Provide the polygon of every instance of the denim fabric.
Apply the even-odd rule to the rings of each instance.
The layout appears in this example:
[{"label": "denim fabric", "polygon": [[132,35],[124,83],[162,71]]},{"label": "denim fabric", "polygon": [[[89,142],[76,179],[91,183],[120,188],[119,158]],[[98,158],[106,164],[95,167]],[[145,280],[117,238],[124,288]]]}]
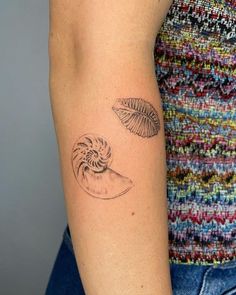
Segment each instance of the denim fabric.
[{"label": "denim fabric", "polygon": [[215,266],[206,266],[186,265],[170,264],[173,293],[175,295],[236,295],[236,261],[232,261],[227,263]]},{"label": "denim fabric", "polygon": [[[236,261],[232,261],[227,263],[215,266],[198,266],[194,265],[172,264],[170,266],[172,283],[173,295],[236,295]],[[76,263],[69,231],[68,226],[64,233],[63,240],[56,259],[48,284],[45,295],[85,295]]]},{"label": "denim fabric", "polygon": [[85,295],[80,277],[77,266],[74,254],[70,235],[68,226],[65,231],[63,236],[63,240],[56,258],[56,260],[47,286],[46,295]]}]

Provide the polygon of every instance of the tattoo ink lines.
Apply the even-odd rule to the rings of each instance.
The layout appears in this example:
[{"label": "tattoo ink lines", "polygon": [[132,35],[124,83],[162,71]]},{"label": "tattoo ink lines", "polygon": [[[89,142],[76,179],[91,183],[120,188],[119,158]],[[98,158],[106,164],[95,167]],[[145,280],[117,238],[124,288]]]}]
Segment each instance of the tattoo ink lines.
[{"label": "tattoo ink lines", "polygon": [[121,175],[110,168],[112,160],[112,152],[111,148],[106,139],[97,135],[93,134],[86,134],[79,138],[75,143],[73,147],[72,154],[72,165],[75,177],[77,181],[84,191],[90,195],[96,198],[103,199],[112,199],[120,196],[124,194],[130,190],[133,186],[133,182],[127,177]]},{"label": "tattoo ink lines", "polygon": [[156,109],[148,102],[140,98],[119,98],[113,106],[112,108],[120,120],[123,125],[131,132],[140,136],[144,138],[148,138],[158,134],[160,127],[160,121]]},{"label": "tattoo ink lines", "polygon": [[[78,139],[75,143],[72,150],[72,165],[74,174],[77,181],[83,190],[93,197],[106,200],[113,199],[122,195],[129,191],[133,187],[133,183],[129,178],[122,175],[111,169],[110,167],[112,160],[112,150],[106,139],[95,134],[85,134]],[[112,108],[123,125],[131,132],[144,138],[149,138],[157,135],[160,129],[160,121],[156,109],[148,102],[140,98],[119,98],[113,106]]]}]

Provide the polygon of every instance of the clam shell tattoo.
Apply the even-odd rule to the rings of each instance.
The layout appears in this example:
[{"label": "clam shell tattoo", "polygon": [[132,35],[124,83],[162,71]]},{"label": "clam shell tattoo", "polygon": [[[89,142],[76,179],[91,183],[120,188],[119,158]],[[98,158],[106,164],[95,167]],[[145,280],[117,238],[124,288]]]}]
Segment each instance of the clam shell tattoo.
[{"label": "clam shell tattoo", "polygon": [[75,143],[73,147],[72,154],[72,164],[75,177],[82,189],[90,195],[96,198],[105,199],[112,199],[120,196],[124,194],[130,190],[133,186],[133,182],[127,177],[123,176],[110,168],[112,160],[112,149],[107,140],[102,137],[95,134],[86,134],[79,138]]},{"label": "clam shell tattoo", "polygon": [[155,109],[150,103],[140,98],[119,98],[113,106],[112,108],[122,123],[129,131],[142,137],[147,138],[157,135],[160,129],[160,123],[157,111]]}]

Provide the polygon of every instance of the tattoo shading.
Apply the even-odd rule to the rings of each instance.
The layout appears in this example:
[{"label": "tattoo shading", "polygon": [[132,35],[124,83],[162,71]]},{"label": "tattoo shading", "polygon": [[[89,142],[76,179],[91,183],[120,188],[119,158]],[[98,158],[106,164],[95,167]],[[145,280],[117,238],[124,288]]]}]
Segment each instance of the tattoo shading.
[{"label": "tattoo shading", "polygon": [[121,122],[129,131],[142,137],[151,137],[158,134],[158,132],[160,129],[160,121],[156,109],[148,102],[140,98],[119,98],[113,106],[112,109],[117,115]]},{"label": "tattoo shading", "polygon": [[112,152],[111,148],[106,139],[100,136],[93,134],[86,134],[79,138],[75,143],[73,147],[72,154],[72,165],[75,177],[77,181],[84,191],[90,195],[97,198],[104,199],[112,199],[120,196],[124,194],[130,190],[133,186],[133,182],[128,178],[119,174],[111,169],[110,167],[112,160]]}]

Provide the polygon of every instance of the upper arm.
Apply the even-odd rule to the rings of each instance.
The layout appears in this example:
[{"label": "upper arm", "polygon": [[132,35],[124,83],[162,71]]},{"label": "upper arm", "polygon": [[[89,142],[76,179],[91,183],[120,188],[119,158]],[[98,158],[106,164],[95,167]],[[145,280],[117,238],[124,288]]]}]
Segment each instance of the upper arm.
[{"label": "upper arm", "polygon": [[89,0],[50,0],[50,47],[53,51],[53,59],[56,59],[57,55],[65,55],[63,59],[65,63],[71,57],[82,56],[84,61],[85,56],[97,55],[105,50],[108,54],[112,52],[121,54],[123,52],[141,51],[144,49],[153,49],[156,36],[171,4],[172,0]]}]

